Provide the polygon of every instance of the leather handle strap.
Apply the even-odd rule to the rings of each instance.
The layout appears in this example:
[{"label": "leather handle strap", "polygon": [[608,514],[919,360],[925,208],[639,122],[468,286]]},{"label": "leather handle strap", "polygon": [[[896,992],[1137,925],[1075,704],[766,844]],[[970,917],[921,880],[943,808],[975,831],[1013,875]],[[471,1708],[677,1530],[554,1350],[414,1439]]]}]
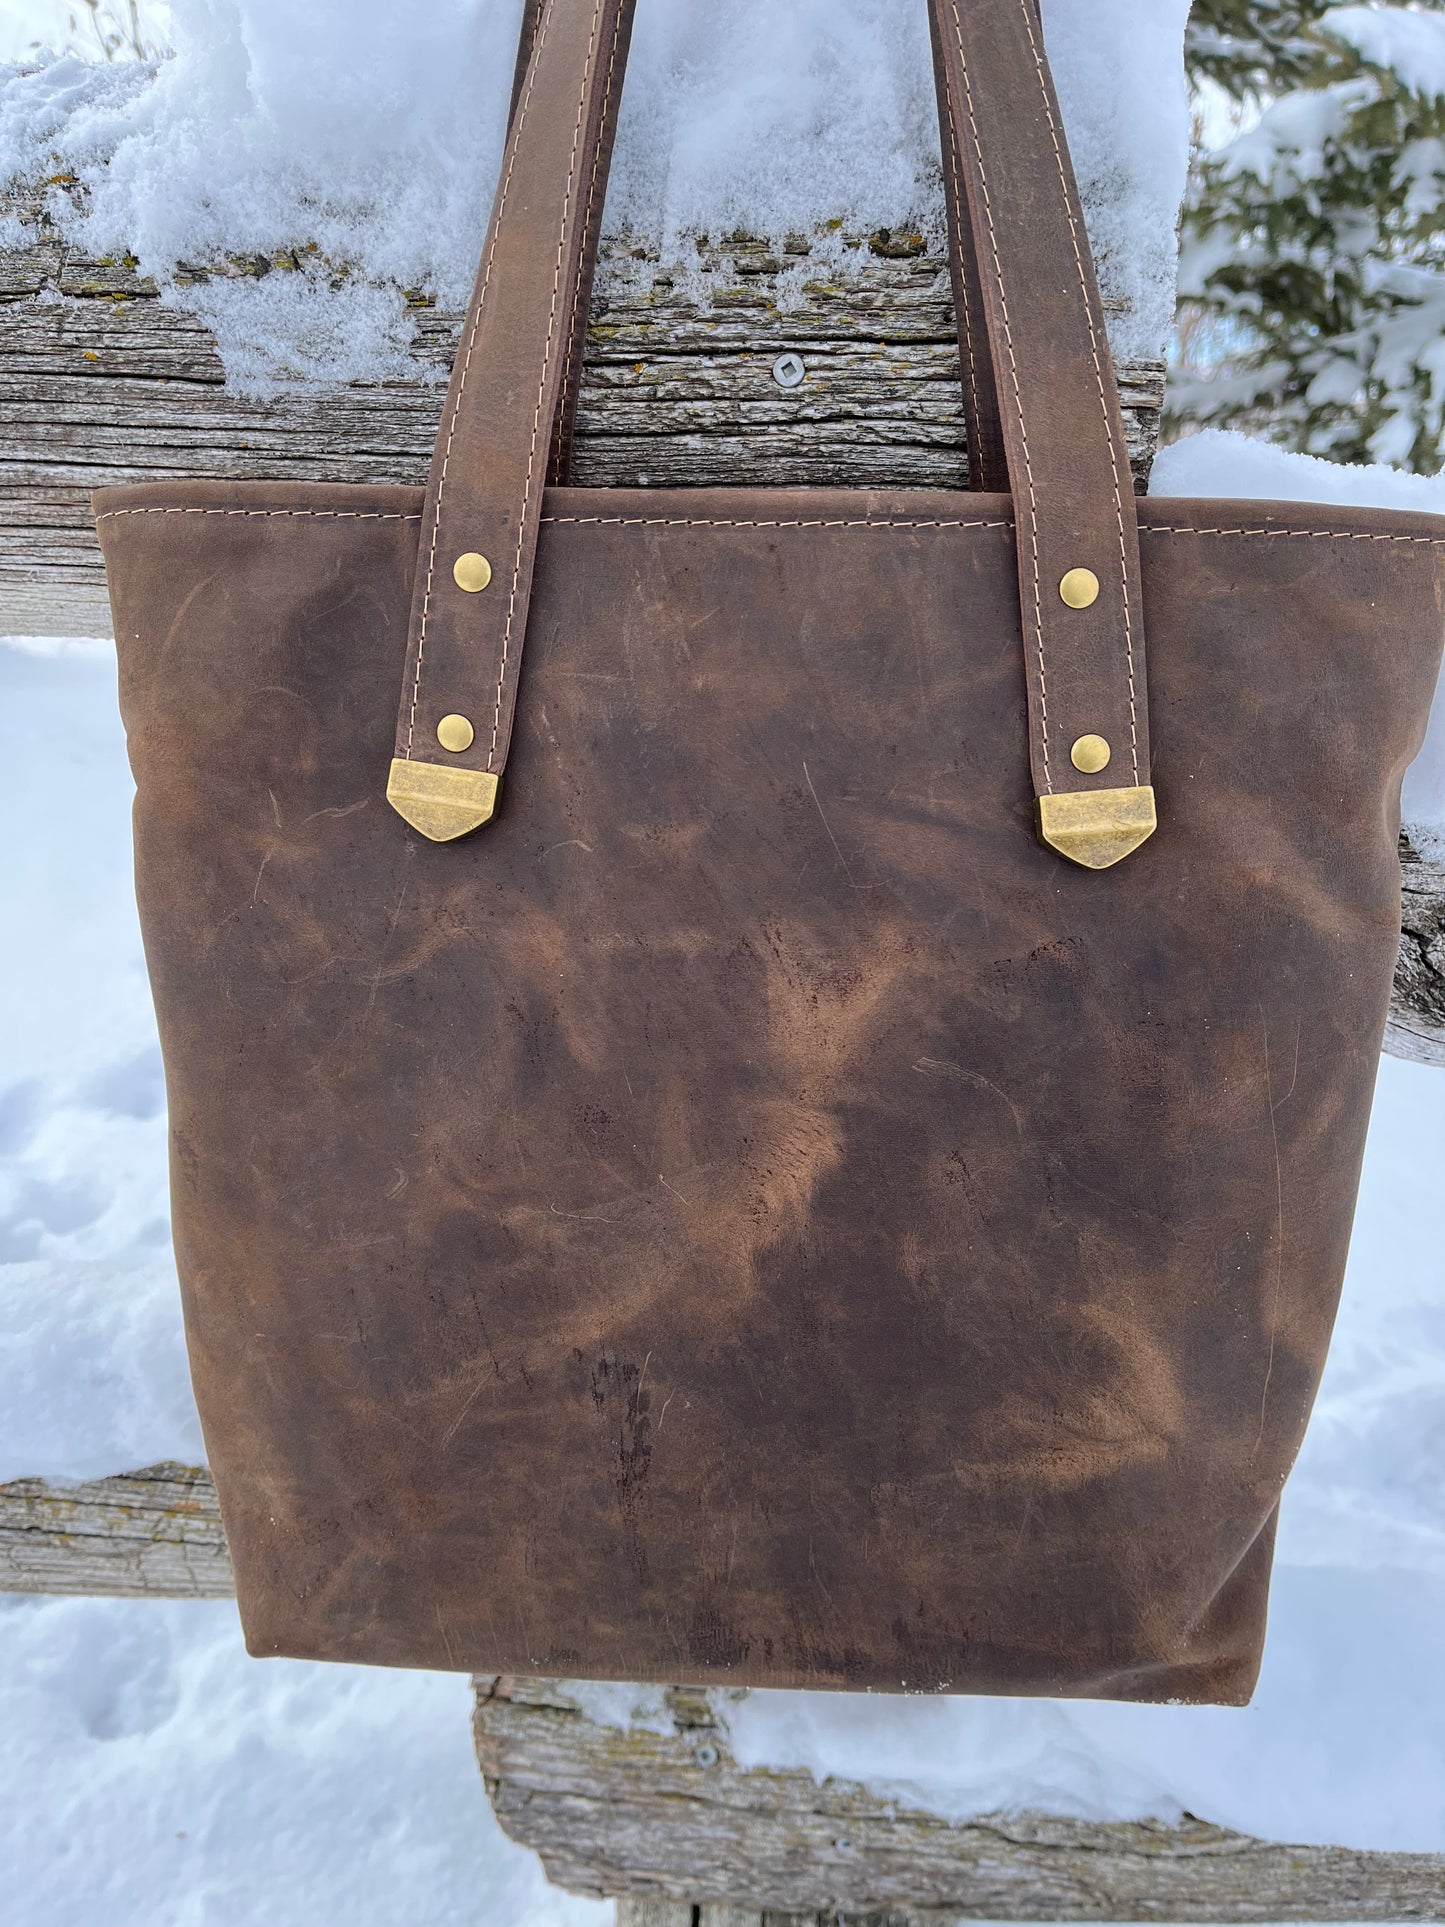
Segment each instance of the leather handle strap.
[{"label": "leather handle strap", "polygon": [[[950,169],[955,161],[980,272],[973,283],[997,390],[1002,443],[1017,517],[1031,763],[1047,840],[1095,868],[1116,860],[1153,828],[1136,834],[1138,801],[1148,790],[1148,750],[1136,527],[1123,431],[1088,245],[1032,0],[930,0]],[[634,0],[548,0],[541,13],[504,160],[495,210],[438,437],[423,524],[408,657],[389,797],[428,836],[458,836],[490,816],[510,739],[546,469],[572,347],[584,322],[585,261],[605,186],[609,116],[615,118]],[[1051,833],[1049,798],[1074,797],[1064,837]],[[1118,798],[1135,799],[1136,821],[1118,826]]]},{"label": "leather handle strap", "polygon": [[[997,379],[982,292],[979,263],[965,190],[948,87],[948,76],[938,8],[928,6],[942,149],[942,168],[952,284],[960,350],[969,486],[974,491],[1008,492],[1009,482]],[[1040,0],[1029,0],[1037,11]]]},{"label": "leather handle strap", "polygon": [[[560,402],[553,428],[548,471],[549,485],[565,485],[569,479],[580,385],[605,197],[598,187],[608,176],[617,127],[622,89],[620,72],[614,68],[609,75],[599,134],[599,154],[590,171],[581,267],[573,300]],[[526,86],[528,70],[546,0],[524,0],[508,121],[510,132]]]},{"label": "leather handle strap", "polygon": [[405,818],[433,840],[451,840],[491,818],[509,746],[549,453],[572,340],[581,322],[588,204],[605,186],[604,105],[620,86],[635,0],[549,0],[542,9],[508,137],[494,210],[443,410],[424,506],[407,655],[388,798]]},{"label": "leather handle strap", "polygon": [[515,124],[518,109],[525,86],[539,23],[546,0],[523,0],[518,46],[508,113],[508,134]]},{"label": "leather handle strap", "polygon": [[954,133],[981,274],[979,288],[998,377],[1003,437],[1015,509],[1034,784],[1037,795],[1146,788],[1150,777],[1137,518],[1122,419],[1087,235],[1037,16],[1030,0],[934,0]]}]

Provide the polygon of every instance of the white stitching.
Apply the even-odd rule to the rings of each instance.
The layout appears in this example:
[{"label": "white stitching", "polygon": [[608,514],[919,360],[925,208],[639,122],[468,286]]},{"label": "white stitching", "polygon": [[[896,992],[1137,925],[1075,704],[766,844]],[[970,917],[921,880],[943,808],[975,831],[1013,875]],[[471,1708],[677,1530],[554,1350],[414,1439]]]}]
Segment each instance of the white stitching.
[{"label": "white stitching", "polygon": [[1019,378],[987,176],[974,110],[970,79],[957,0],[951,2],[967,112],[980,179],[994,271],[998,286],[1004,336],[1013,387],[1028,497],[1033,578],[1033,610],[1037,647],[1042,749],[1045,791],[1052,789],[1050,785],[1046,668],[1043,643],[1042,602],[1037,503]]},{"label": "white stitching", "polygon": [[[590,180],[582,231],[584,252],[592,231],[592,220],[613,93],[614,81],[625,11],[620,5],[616,18],[605,85],[599,134]],[[584,276],[579,272],[568,322],[569,349],[557,415],[558,437],[556,452],[560,452],[564,441],[570,398],[579,381],[585,350],[585,336],[579,340],[577,331]]]},{"label": "white stitching", "polygon": [[531,447],[518,526],[517,540],[494,707],[492,734],[487,760],[488,772],[493,768],[499,739],[501,711],[507,672],[510,640],[516,609],[531,492],[535,470],[543,402],[555,338],[572,196],[599,31],[605,0],[596,0],[591,35],[577,112],[569,174],[564,192],[562,225],[559,234],[547,338],[532,431]]},{"label": "white stitching", "polygon": [[526,90],[519,107],[515,128],[510,142],[511,154],[501,189],[484,266],[483,275],[448,426],[438,484],[419,625],[413,686],[403,758],[410,761],[434,570],[444,494],[453,439],[479,328],[520,140],[535,83],[538,61],[551,21],[551,5],[547,6],[542,15],[534,45]]},{"label": "white stitching", "polygon": [[[1007,529],[1015,525],[1009,520],[867,518],[764,519],[601,517],[543,515],[546,524],[634,527],[639,526],[744,528]],[[1196,527],[1139,522],[1140,534],[1255,538],[1330,539],[1445,548],[1445,538],[1329,529],[1278,527]],[[234,509],[168,506],[148,506],[103,511],[95,517],[96,522],[134,515],[194,515],[283,519],[292,518],[421,521],[421,512],[342,511],[311,509]]]},{"label": "white stitching", "polygon": [[1176,526],[1140,522],[1140,533],[1232,537],[1299,538],[1398,543],[1420,546],[1445,547],[1445,537],[1410,536],[1381,533],[1319,529],[1240,527],[1231,528]]},{"label": "white stitching", "polygon": [[1040,47],[1035,33],[1030,0],[1020,0],[1059,173],[1072,244],[1079,275],[1106,437],[1112,452],[1115,501],[1118,531],[1131,733],[1131,748],[1135,786],[1139,784],[1138,729],[1128,554],[1123,507],[1119,452],[1114,439],[1114,423],[1109,406],[1099,339],[1063,155]]},{"label": "white stitching", "polygon": [[572,516],[544,515],[541,519],[545,524],[630,527],[776,528],[818,529],[868,528],[873,529],[1010,529],[1014,524],[1007,520],[884,519],[880,518],[756,519]]},{"label": "white stitching", "polygon": [[96,522],[125,516],[154,514],[171,515],[175,514],[275,518],[305,518],[421,521],[421,512],[375,512],[304,509],[232,509],[193,507],[142,507],[104,511],[95,517]]}]

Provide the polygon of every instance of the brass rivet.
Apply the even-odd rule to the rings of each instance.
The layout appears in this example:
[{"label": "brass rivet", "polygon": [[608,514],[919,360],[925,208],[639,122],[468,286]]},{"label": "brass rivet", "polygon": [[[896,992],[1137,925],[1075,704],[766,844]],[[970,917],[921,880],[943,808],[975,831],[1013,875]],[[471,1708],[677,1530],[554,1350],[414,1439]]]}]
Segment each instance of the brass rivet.
[{"label": "brass rivet", "polygon": [[462,753],[472,746],[475,735],[473,725],[465,716],[453,713],[443,717],[437,727],[437,738],[442,747],[451,753]]},{"label": "brass rivet", "polygon": [[492,578],[491,565],[485,556],[475,552],[467,552],[458,557],[453,568],[454,579],[459,587],[467,593],[478,593],[486,589]]},{"label": "brass rivet", "polygon": [[1075,742],[1071,751],[1071,760],[1076,769],[1087,774],[1099,773],[1107,767],[1111,757],[1111,748],[1107,741],[1097,734],[1086,734]]},{"label": "brass rivet", "polygon": [[1059,593],[1065,604],[1071,608],[1080,610],[1089,608],[1097,601],[1100,591],[1100,584],[1096,575],[1088,568],[1074,568],[1065,574],[1059,585]]}]

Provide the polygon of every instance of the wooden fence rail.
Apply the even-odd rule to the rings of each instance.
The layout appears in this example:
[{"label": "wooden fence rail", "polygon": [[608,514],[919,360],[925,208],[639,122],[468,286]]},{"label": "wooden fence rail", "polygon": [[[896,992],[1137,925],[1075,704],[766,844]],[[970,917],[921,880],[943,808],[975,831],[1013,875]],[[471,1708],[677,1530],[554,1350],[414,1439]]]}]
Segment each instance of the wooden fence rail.
[{"label": "wooden fence rail", "polygon": [[[803,235],[779,253],[754,236],[735,235],[700,248],[696,278],[680,288],[643,242],[604,243],[580,394],[573,480],[580,486],[798,485],[960,487],[967,481],[959,354],[945,265],[904,228],[836,239],[852,264],[845,276]],[[35,184],[0,193],[0,215],[17,215],[25,243],[0,254],[0,632],[109,634],[109,613],[87,497],[94,486],[171,476],[421,484],[425,479],[462,316],[417,305],[412,375],[375,384],[297,387],[280,402],[230,393],[213,336],[200,318],[162,300],[128,257],[89,259],[65,244],[46,212],[45,190]],[[1119,370],[1133,458],[1142,487],[1157,445],[1164,384],[1163,361],[1131,361]],[[190,283],[309,271],[292,250],[186,264]],[[774,372],[784,354],[802,362],[802,380],[783,387]]]}]

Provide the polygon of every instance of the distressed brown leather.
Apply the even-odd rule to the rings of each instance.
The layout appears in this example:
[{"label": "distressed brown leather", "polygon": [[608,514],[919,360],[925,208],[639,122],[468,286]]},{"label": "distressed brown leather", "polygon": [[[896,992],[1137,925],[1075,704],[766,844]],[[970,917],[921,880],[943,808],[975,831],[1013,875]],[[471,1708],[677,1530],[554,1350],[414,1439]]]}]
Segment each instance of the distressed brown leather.
[{"label": "distressed brown leather", "polygon": [[1318,507],[1128,500],[1138,531],[1159,833],[1114,870],[1079,870],[1037,841],[1015,503],[1006,493],[550,490],[541,498],[519,702],[501,812],[475,837],[435,846],[409,830],[383,797],[429,495],[417,489],[190,482],[99,493],[136,801],[137,882],[170,1089],[175,1231],[195,1383],[252,1651],[381,1663],[659,1680],[1243,1702],[1259,1664],[1276,1509],[1320,1379],[1340,1282],[1398,936],[1399,778],[1420,742],[1441,652],[1442,519]]},{"label": "distressed brown leather", "polygon": [[[935,42],[943,54],[944,97],[951,110],[950,166],[960,169],[972,229],[977,295],[991,352],[1002,441],[1017,518],[1017,558],[1028,682],[1032,773],[1037,795],[1151,783],[1146,668],[1132,480],[1099,294],[1034,0],[934,0]],[[1082,565],[1101,583],[1098,599],[1088,610],[1067,608],[1058,593],[1063,576]],[[1098,733],[1114,750],[1107,767],[1085,775],[1072,766],[1069,749],[1082,736]]]}]

